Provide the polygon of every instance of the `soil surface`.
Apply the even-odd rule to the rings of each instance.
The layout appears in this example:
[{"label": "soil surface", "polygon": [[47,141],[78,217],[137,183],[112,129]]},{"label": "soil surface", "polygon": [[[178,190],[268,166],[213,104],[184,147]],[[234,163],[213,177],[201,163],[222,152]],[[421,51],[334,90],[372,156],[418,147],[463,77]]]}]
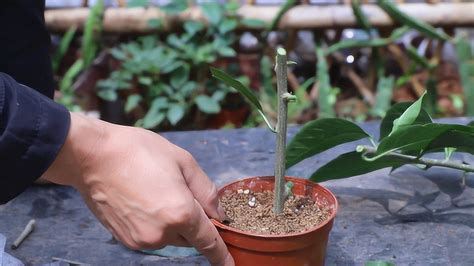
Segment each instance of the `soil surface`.
[{"label": "soil surface", "polygon": [[227,224],[231,227],[241,230],[261,234],[269,234],[274,235],[303,232],[323,222],[330,216],[331,212],[329,207],[319,206],[309,197],[293,196],[288,198],[285,203],[283,213],[279,215],[275,215],[273,211],[273,191],[257,192],[255,193],[248,190],[239,190],[234,193],[224,194],[220,200],[223,208],[230,220]]}]

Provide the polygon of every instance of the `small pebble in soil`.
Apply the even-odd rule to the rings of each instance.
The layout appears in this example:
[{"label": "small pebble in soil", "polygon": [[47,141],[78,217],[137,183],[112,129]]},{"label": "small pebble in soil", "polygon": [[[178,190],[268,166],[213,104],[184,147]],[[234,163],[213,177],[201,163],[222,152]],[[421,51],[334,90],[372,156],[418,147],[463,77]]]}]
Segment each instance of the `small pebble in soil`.
[{"label": "small pebble in soil", "polygon": [[248,200],[248,204],[250,207],[254,207],[256,204],[256,199],[255,197],[251,197],[249,201]]},{"label": "small pebble in soil", "polygon": [[303,232],[325,221],[331,215],[331,209],[327,206],[320,206],[311,199],[307,197],[296,196],[288,198],[285,203],[283,212],[279,215],[275,215],[273,211],[273,191],[255,192],[240,189],[233,193],[224,194],[220,200],[223,207],[227,215],[231,221],[229,226],[245,231],[263,234],[282,234]]}]

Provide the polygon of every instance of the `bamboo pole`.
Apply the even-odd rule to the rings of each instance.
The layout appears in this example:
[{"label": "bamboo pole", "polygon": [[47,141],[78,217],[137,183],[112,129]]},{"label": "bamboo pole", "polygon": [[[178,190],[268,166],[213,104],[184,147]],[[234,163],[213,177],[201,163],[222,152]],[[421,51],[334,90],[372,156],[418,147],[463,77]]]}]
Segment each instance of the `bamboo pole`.
[{"label": "bamboo pole", "polygon": [[[199,7],[193,7],[178,15],[174,16],[168,16],[158,8],[108,8],[104,15],[104,31],[111,33],[146,33],[152,31],[147,24],[150,19],[164,19],[165,30],[170,28],[173,24],[188,20],[206,21]],[[350,5],[333,5],[327,6],[305,5],[298,5],[289,10],[283,17],[279,25],[279,29],[318,29],[337,28],[358,27]],[[429,4],[423,3],[401,4],[397,7],[407,14],[435,26],[464,27],[474,26],[474,18],[473,14],[474,3],[449,3]],[[45,11],[45,22],[50,31],[63,32],[75,25],[81,28],[89,13],[89,8],[76,8],[74,9],[51,9]],[[244,5],[238,9],[238,13],[242,18],[259,19],[270,23],[278,12],[280,6],[266,6]],[[391,27],[396,25],[387,14],[376,5],[363,5],[362,9],[367,15],[373,27]]]}]

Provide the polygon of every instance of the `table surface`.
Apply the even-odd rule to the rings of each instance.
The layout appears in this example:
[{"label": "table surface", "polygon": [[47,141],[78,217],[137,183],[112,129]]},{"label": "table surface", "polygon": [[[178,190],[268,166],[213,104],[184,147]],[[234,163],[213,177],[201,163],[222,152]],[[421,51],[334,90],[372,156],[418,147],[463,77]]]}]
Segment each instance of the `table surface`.
[{"label": "table surface", "polygon": [[[474,265],[474,254],[472,250],[474,243],[474,175],[467,176],[465,185],[461,184],[462,172],[434,167],[425,172],[413,166],[404,166],[390,174],[388,168],[361,176],[322,183],[337,195],[340,207],[329,241],[325,265],[362,265],[369,260],[388,260],[400,265]],[[169,265],[209,265],[203,256],[179,258],[169,258],[147,255],[129,250],[115,241],[90,212],[74,189],[60,186],[34,186],[7,204],[0,206],[0,233],[7,237],[7,252],[28,264],[35,265],[50,263],[53,256],[96,265],[146,265],[150,264]],[[237,179],[254,175],[271,175],[273,171],[274,145],[275,139],[272,133],[265,129],[238,129],[230,130],[175,132],[163,134],[167,139],[191,152],[214,182],[220,186]],[[352,143],[339,146],[298,164],[288,171],[288,175],[307,177],[316,169],[339,154],[352,148],[358,143]],[[18,250],[8,248],[30,219],[36,219],[37,228]],[[376,135],[378,122],[369,122],[361,125],[365,130]],[[460,154],[458,158],[474,164],[473,155]],[[468,119],[459,118],[443,121],[457,123],[467,123]],[[290,126],[289,137],[293,136],[298,129]]]}]

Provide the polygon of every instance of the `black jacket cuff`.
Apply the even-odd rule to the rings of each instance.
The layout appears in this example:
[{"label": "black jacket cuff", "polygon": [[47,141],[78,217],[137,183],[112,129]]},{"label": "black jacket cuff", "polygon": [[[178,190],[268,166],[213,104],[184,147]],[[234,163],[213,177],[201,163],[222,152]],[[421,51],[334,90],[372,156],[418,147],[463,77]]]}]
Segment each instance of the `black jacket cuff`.
[{"label": "black jacket cuff", "polygon": [[0,72],[0,204],[5,203],[22,192],[45,172],[55,159],[66,139],[70,124],[70,115],[67,109],[32,89],[16,82],[12,77]]}]

